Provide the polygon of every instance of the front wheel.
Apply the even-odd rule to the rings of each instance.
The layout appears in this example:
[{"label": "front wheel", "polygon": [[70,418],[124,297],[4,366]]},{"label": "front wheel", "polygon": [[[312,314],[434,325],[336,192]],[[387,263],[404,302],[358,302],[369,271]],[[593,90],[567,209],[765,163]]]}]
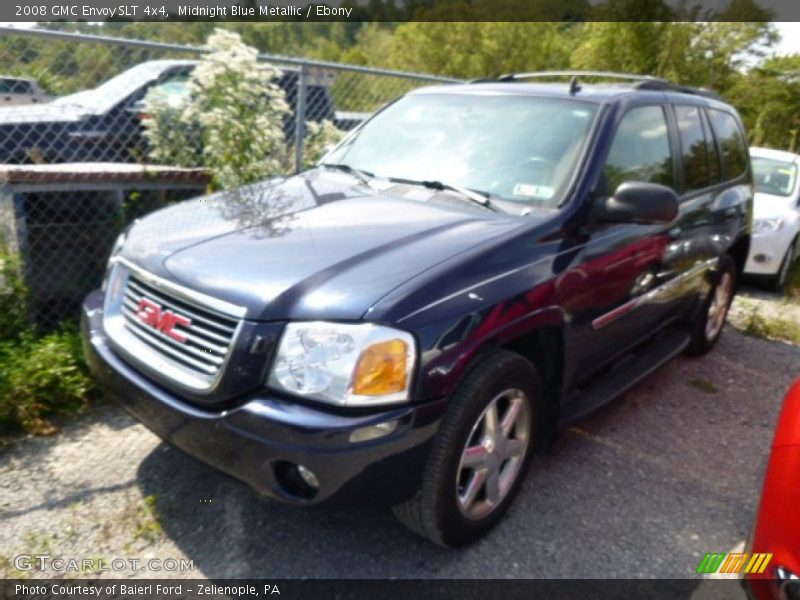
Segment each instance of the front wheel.
[{"label": "front wheel", "polygon": [[726,255],[720,258],[716,274],[716,282],[702,305],[698,314],[691,325],[691,340],[686,353],[693,355],[702,355],[708,353],[716,344],[722,332],[735,291],[737,273],[735,263],[730,256]]},{"label": "front wheel", "polygon": [[413,499],[394,508],[395,515],[412,530],[438,544],[452,547],[465,545],[486,534],[502,517],[517,492],[533,454],[534,438],[538,436],[541,395],[538,373],[533,365],[520,355],[504,350],[496,350],[480,361],[460,385],[450,401],[426,465],[421,487]]},{"label": "front wheel", "polygon": [[782,292],[785,287],[788,280],[789,273],[795,253],[795,249],[797,241],[795,241],[789,247],[783,259],[779,269],[775,276],[772,277],[769,283],[771,290],[778,293]]}]

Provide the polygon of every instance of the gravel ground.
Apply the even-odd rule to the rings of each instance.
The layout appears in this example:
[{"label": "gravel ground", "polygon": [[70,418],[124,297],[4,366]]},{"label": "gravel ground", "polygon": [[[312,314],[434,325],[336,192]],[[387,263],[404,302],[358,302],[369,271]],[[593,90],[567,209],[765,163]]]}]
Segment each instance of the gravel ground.
[{"label": "gravel ground", "polygon": [[[45,553],[63,558],[184,558],[193,560],[194,571],[167,573],[125,570],[121,576],[248,577],[691,577],[704,552],[730,550],[743,542],[752,524],[770,441],[784,393],[800,370],[800,347],[750,338],[728,327],[715,352],[702,359],[679,357],[612,404],[562,435],[551,454],[536,460],[515,503],[504,522],[487,538],[466,550],[443,551],[405,531],[385,510],[299,509],[259,499],[243,485],[221,475],[166,445],[114,405],[72,420],[53,438],[26,438],[0,454],[0,574],[17,577],[12,558],[19,554]],[[51,572],[30,572],[32,576],[56,576]]]}]

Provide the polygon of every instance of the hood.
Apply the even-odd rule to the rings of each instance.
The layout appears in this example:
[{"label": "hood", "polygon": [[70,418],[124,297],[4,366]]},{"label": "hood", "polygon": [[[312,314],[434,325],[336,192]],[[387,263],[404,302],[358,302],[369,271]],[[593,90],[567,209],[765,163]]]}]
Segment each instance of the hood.
[{"label": "hood", "polygon": [[797,204],[798,200],[795,194],[788,197],[768,194],[761,192],[756,192],[754,198],[753,215],[755,219],[778,217],[796,217],[800,216],[800,209]]},{"label": "hood", "polygon": [[460,201],[445,202],[447,194],[407,188],[408,196],[388,195],[363,186],[354,187],[352,177],[342,174],[312,172],[299,176],[266,183],[182,203],[153,214],[135,224],[126,241],[123,256],[147,270],[189,288],[247,308],[247,318],[259,320],[294,319],[359,319],[388,292],[442,261],[521,226],[521,218],[470,206]]},{"label": "hood", "polygon": [[89,113],[88,109],[80,105],[74,104],[62,104],[46,103],[4,107],[0,108],[0,125],[9,124],[51,122],[68,122],[77,121]]}]

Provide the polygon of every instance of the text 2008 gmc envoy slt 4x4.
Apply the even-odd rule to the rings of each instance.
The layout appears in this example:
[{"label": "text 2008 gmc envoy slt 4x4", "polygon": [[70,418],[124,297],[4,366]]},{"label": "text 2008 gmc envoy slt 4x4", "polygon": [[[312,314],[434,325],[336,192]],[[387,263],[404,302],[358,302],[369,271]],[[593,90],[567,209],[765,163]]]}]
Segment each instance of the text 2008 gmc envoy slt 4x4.
[{"label": "text 2008 gmc envoy slt 4x4", "polygon": [[117,395],[131,413],[168,442],[274,498],[301,505],[345,500],[388,503],[409,527],[439,544],[462,546],[487,532],[506,511],[536,450],[547,450],[560,426],[608,402],[678,353],[707,353],[719,338],[749,247],[753,187],[744,131],[737,112],[711,94],[646,77],[570,74],[571,81],[542,82],[543,74],[510,75],[495,81],[419,89],[395,101],[349,135],[314,170],[174,205],[136,222],[116,242],[102,290],[90,294],[84,304],[83,329],[90,364],[97,378]]}]

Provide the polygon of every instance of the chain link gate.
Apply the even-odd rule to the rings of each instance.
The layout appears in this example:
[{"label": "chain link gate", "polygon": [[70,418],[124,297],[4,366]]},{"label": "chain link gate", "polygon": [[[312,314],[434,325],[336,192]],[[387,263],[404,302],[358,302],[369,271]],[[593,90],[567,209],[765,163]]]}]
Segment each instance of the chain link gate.
[{"label": "chain link gate", "polygon": [[[28,290],[31,320],[48,328],[75,316],[83,295],[99,286],[106,257],[118,232],[134,218],[170,203],[203,193],[207,179],[200,173],[177,169],[153,179],[135,171],[148,162],[146,139],[143,135],[143,98],[154,85],[178,96],[196,61],[207,51],[200,47],[46,30],[0,27],[0,178],[0,263],[16,258]],[[383,105],[418,86],[456,81],[439,77],[284,56],[262,54],[258,59],[281,69],[279,84],[292,111],[284,124],[285,143],[296,173],[304,169],[307,123],[329,121],[348,132]]]}]

